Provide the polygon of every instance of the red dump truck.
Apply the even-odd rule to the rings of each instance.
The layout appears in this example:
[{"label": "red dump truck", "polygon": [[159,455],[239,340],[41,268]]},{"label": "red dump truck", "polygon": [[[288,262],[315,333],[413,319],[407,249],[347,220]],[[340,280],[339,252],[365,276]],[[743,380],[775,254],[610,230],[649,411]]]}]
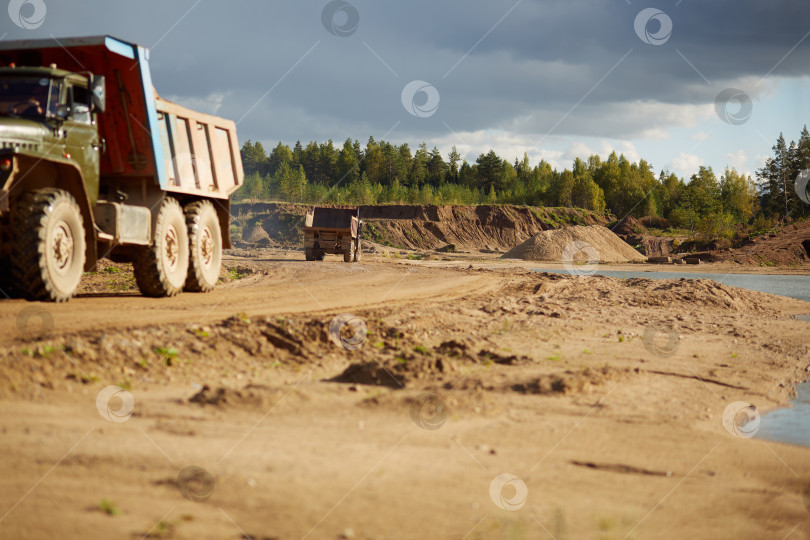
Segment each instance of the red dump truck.
[{"label": "red dump truck", "polygon": [[147,296],[172,296],[182,291],[211,291],[218,279],[223,247],[229,247],[229,197],[243,182],[243,172],[234,122],[181,107],[160,98],[153,87],[147,49],[110,36],[91,37],[0,42],[0,273],[15,294],[37,300],[65,301],[75,293],[83,272],[93,270],[100,258],[132,262],[138,288]]}]

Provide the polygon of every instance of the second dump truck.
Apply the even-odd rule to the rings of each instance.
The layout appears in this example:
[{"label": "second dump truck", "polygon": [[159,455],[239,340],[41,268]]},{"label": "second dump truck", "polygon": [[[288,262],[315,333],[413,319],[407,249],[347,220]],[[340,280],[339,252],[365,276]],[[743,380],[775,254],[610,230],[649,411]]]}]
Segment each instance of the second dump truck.
[{"label": "second dump truck", "polygon": [[158,97],[152,85],[148,49],[109,36],[0,42],[0,280],[7,279],[13,292],[33,300],[67,301],[74,294],[85,271],[93,270],[100,258],[132,262],[138,289],[147,296],[172,296],[182,291],[210,291],[218,281],[223,247],[229,247],[229,197],[243,182],[243,172],[234,122],[189,110]]},{"label": "second dump truck", "polygon": [[304,239],[305,259],[309,261],[316,260],[323,260],[326,254],[343,254],[345,262],[356,262],[360,260],[362,248],[360,241],[360,236],[362,225],[359,215],[359,209],[347,209],[323,207],[312,207],[305,215]]}]

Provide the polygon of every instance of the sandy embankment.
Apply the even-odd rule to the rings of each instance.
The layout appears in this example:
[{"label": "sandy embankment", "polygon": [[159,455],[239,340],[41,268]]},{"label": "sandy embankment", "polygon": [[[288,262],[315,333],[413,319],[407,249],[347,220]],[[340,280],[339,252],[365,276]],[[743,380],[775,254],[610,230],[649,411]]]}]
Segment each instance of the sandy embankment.
[{"label": "sandy embankment", "polygon": [[[807,325],[790,316],[810,312],[810,304],[698,281],[657,281],[547,275],[511,268],[501,270],[434,268],[432,262],[375,259],[361,264],[291,262],[271,251],[259,256],[227,262],[248,276],[233,279],[212,295],[186,295],[163,301],[127,296],[91,296],[48,308],[55,325],[44,341],[16,334],[16,322],[26,302],[0,302],[0,320],[6,329],[0,368],[0,479],[0,538],[60,537],[279,538],[681,538],[800,538],[810,532],[810,516],[801,495],[810,482],[809,449],[731,436],[721,424],[722,413],[734,401],[745,401],[764,411],[788,401],[794,384],[808,376]],[[344,311],[364,319],[369,335],[359,350],[344,350],[327,339],[330,320]],[[213,481],[203,503],[184,499],[177,488],[179,473],[189,466],[203,467]],[[114,400],[98,409],[97,394],[108,385],[123,385],[133,398],[134,412],[120,423],[105,420],[123,404]],[[127,283],[125,273],[101,277],[97,289],[109,278]]]}]

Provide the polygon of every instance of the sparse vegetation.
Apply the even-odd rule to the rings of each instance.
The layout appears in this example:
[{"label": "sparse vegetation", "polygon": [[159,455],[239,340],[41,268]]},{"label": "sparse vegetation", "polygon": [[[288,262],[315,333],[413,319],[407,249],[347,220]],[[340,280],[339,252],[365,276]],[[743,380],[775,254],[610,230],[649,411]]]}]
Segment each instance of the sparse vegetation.
[{"label": "sparse vegetation", "polygon": [[236,268],[233,268],[228,270],[228,277],[232,280],[240,280],[247,276],[249,274],[240,272],[240,269]]},{"label": "sparse vegetation", "polygon": [[116,516],[121,514],[120,510],[115,503],[110,500],[105,498],[100,501],[99,505],[99,509],[104,513],[112,516]]},{"label": "sparse vegetation", "polygon": [[174,360],[178,357],[178,352],[176,348],[172,347],[164,348],[166,347],[157,347],[153,349],[155,353],[159,354],[162,358],[166,366],[171,366]]}]

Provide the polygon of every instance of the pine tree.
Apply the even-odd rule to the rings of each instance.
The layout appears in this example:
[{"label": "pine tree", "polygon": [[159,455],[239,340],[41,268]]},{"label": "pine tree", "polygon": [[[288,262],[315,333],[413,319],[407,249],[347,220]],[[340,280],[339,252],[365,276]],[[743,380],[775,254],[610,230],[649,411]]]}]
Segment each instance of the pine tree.
[{"label": "pine tree", "polygon": [[293,165],[293,154],[289,147],[280,142],[272,151],[270,155],[267,159],[267,171],[263,174],[275,175],[281,165],[285,163],[292,167]]},{"label": "pine tree", "polygon": [[764,167],[757,172],[757,177],[764,181],[760,187],[761,194],[763,201],[763,209],[768,215],[782,215],[787,219],[789,212],[789,195],[786,188],[790,169],[790,160],[788,148],[782,133],[781,132],[777,142],[772,148],[775,156],[767,159]]},{"label": "pine tree", "polygon": [[337,166],[335,183],[339,183],[342,185],[348,185],[357,180],[360,176],[360,163],[351,139],[347,139],[344,143],[343,147],[339,154],[337,162]]},{"label": "pine tree", "polygon": [[459,170],[458,163],[462,159],[454,145],[448,155],[449,171],[449,176],[448,180],[454,183],[458,183]]},{"label": "pine tree", "polygon": [[261,175],[267,174],[267,156],[265,150],[260,142],[252,143],[249,139],[242,147],[240,152],[243,165],[243,169],[246,175],[257,173]]}]

